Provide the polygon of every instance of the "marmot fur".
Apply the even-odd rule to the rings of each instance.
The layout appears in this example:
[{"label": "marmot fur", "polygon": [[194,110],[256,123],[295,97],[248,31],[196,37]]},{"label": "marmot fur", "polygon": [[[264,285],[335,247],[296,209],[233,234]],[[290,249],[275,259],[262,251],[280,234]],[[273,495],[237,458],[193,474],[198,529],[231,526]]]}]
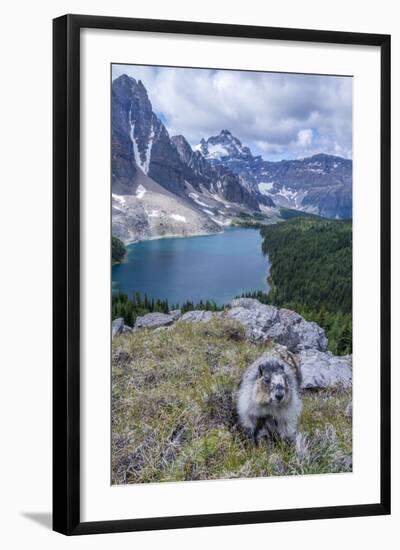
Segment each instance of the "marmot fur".
[{"label": "marmot fur", "polygon": [[298,420],[301,413],[302,405],[299,393],[301,378],[300,370],[292,354],[286,351],[282,352],[268,352],[264,354],[247,369],[243,375],[239,390],[237,408],[239,423],[252,437],[256,445],[259,436],[263,435],[267,437],[293,440],[297,431]]}]

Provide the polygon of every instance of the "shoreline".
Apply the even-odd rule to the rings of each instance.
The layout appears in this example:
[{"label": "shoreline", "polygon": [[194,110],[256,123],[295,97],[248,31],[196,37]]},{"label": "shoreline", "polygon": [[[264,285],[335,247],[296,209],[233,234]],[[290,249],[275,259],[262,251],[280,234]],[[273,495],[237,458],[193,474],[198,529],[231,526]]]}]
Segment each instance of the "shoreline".
[{"label": "shoreline", "polygon": [[165,239],[178,238],[187,238],[208,236],[212,236],[222,234],[227,230],[234,229],[260,229],[265,226],[274,225],[282,221],[286,221],[287,220],[271,219],[270,223],[263,223],[257,220],[252,222],[238,218],[232,218],[230,224],[226,225],[221,225],[221,231],[193,233],[185,235],[180,234],[178,235],[172,234],[158,235],[143,239],[123,241],[126,247],[127,246],[141,242]]},{"label": "shoreline", "polygon": [[172,239],[176,238],[177,239],[189,238],[204,237],[210,237],[219,235],[224,234],[225,230],[238,229],[259,229],[251,225],[247,227],[234,225],[233,224],[229,226],[225,226],[222,230],[217,232],[203,233],[195,233],[188,235],[177,235],[171,234],[151,237],[146,239],[129,241],[124,242],[125,246],[129,246],[133,244],[137,244],[141,242],[155,241],[156,240]]}]

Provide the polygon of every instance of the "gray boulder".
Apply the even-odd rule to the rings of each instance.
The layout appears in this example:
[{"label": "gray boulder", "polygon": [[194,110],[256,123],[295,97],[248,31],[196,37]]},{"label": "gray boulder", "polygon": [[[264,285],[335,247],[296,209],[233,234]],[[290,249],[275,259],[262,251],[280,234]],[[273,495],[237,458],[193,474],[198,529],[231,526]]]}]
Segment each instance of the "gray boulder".
[{"label": "gray boulder", "polygon": [[190,311],[184,314],[180,319],[180,321],[193,322],[206,322],[210,321],[213,317],[213,312],[209,311],[197,310],[193,310],[195,311]]},{"label": "gray boulder", "polygon": [[122,334],[125,325],[124,324],[124,320],[123,318],[119,318],[112,321],[112,338],[121,334]]},{"label": "gray boulder", "polygon": [[326,351],[328,342],[323,329],[317,323],[306,321],[302,316],[295,312],[287,309],[282,308],[278,310],[278,322],[273,326],[269,332],[269,336],[279,343],[286,346],[292,352],[309,349],[316,349],[322,351]]},{"label": "gray boulder", "polygon": [[171,325],[176,319],[174,315],[155,312],[153,312],[140,317],[137,317],[134,328],[135,330],[147,328],[148,329],[155,329],[159,327],[165,327]]},{"label": "gray boulder", "polygon": [[177,320],[182,316],[181,310],[177,309],[178,310],[171,310],[169,313],[169,315],[173,317],[175,322]]},{"label": "gray boulder", "polygon": [[257,299],[241,298],[232,301],[226,315],[242,324],[245,328],[247,337],[251,340],[256,341],[265,340],[269,338],[280,344],[285,346],[292,352],[297,352],[308,349],[316,349],[322,351],[326,351],[328,342],[323,329],[313,322],[308,322],[301,316],[295,312],[284,308],[280,309],[274,306],[261,304]]},{"label": "gray boulder", "polygon": [[226,312],[227,317],[236,321],[243,325],[245,327],[247,337],[253,341],[264,340],[268,337],[268,332],[278,321],[278,310],[276,307],[262,304],[257,300],[253,299],[236,299],[231,302],[231,308]]},{"label": "gray boulder", "polygon": [[329,352],[323,352],[313,349],[308,349],[302,351],[296,356],[299,362],[302,375],[302,388],[307,389],[321,389],[335,387],[350,388],[352,383],[352,355],[342,356],[336,356]]},{"label": "gray boulder", "polygon": [[[248,310],[256,310],[260,308],[260,306],[264,306],[263,304],[256,299],[250,298],[235,298],[237,299],[233,299],[230,303],[230,307],[232,308],[236,308],[240,307],[244,308]],[[266,307],[276,309],[274,306],[265,306]]]}]

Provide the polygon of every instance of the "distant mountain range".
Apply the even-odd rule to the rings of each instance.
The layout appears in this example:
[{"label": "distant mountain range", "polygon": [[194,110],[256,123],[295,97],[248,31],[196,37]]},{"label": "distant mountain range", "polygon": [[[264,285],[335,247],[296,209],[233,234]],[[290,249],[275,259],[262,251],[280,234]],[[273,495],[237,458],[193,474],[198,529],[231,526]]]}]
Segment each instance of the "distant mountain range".
[{"label": "distant mountain range", "polygon": [[243,146],[239,139],[234,136],[227,130],[222,130],[220,134],[201,141],[194,149],[199,152],[215,166],[223,166],[236,174],[240,175],[251,187],[272,199],[276,206],[287,207],[312,213],[329,218],[343,218],[347,219],[352,217],[352,161],[339,157],[320,153],[308,158],[293,160],[284,160],[277,162],[266,161],[260,156],[253,156],[249,148]]},{"label": "distant mountain range", "polygon": [[293,208],[333,218],[351,218],[352,196],[352,160],[322,154],[301,160],[270,162],[256,156],[227,130],[200,142],[193,149],[183,135],[170,136],[164,125],[154,112],[146,90],[142,82],[123,74],[112,82],[112,156],[113,234],[127,242],[172,235],[181,236],[217,232],[239,214],[264,213],[268,215],[279,207]]}]

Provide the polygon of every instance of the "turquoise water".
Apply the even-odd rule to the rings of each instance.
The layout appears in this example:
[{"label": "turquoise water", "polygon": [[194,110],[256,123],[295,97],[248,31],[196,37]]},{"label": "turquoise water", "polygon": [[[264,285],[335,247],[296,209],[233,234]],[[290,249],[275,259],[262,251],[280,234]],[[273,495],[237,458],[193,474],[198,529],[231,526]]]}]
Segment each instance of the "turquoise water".
[{"label": "turquoise water", "polygon": [[131,296],[134,292],[147,293],[148,297],[158,299],[168,299],[170,304],[181,303],[189,300],[197,303],[201,300],[214,300],[218,305],[222,305],[243,292],[259,290],[268,291],[267,277],[269,269],[268,257],[263,255],[261,248],[262,240],[258,230],[245,228],[228,228],[223,233],[215,235],[185,238],[171,238],[140,242],[129,245],[127,257],[124,263],[112,265],[112,278],[113,292],[121,290]]}]

